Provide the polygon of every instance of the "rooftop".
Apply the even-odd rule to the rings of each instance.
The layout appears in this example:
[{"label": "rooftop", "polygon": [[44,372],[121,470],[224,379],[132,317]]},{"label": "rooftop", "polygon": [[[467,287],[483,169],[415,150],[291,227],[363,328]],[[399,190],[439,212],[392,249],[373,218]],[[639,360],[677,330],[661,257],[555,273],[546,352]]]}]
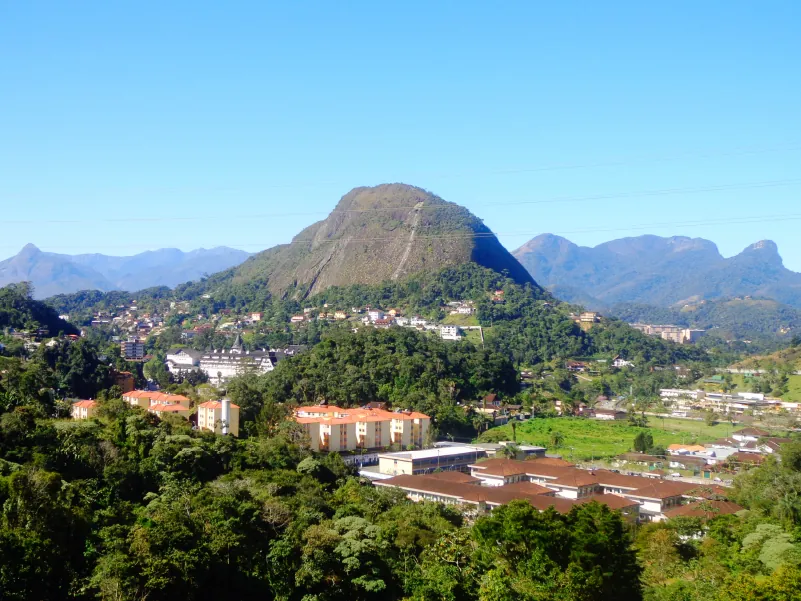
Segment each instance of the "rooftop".
[{"label": "rooftop", "polygon": [[406,460],[417,460],[438,457],[442,458],[466,454],[474,454],[483,453],[483,451],[472,447],[465,446],[463,447],[453,447],[437,448],[421,450],[379,454],[379,458],[390,458]]},{"label": "rooftop", "polygon": [[729,501],[709,500],[703,500],[670,509],[664,512],[665,516],[669,518],[682,517],[697,517],[710,519],[719,515],[731,515],[743,510],[743,507]]}]

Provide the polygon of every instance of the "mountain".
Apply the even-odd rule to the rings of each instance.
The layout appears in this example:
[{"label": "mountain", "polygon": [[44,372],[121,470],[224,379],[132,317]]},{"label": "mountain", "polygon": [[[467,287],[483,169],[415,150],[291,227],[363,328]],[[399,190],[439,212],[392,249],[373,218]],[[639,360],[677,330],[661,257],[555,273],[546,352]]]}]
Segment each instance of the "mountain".
[{"label": "mountain", "polygon": [[327,218],[304,229],[288,244],[276,246],[252,257],[224,277],[232,285],[264,282],[272,294],[284,294],[295,291],[302,296],[314,294],[330,287],[354,284],[373,284],[472,262],[499,272],[505,272],[517,283],[536,286],[534,280],[500,243],[483,222],[461,206],[448,202],[420,188],[402,184],[385,184],[380,186],[355,188],[344,196]]},{"label": "mountain", "polygon": [[512,253],[538,282],[570,302],[585,302],[591,308],[603,309],[618,303],[641,303],[664,307],[707,299],[749,296],[769,298],[801,309],[801,274],[785,269],[775,243],[768,240],[757,242],[734,257],[724,259],[714,243],[704,239],[677,236],[667,238],[650,235],[615,240],[593,247],[578,246],[563,237],[543,233]]},{"label": "mountain", "polygon": [[33,283],[35,297],[41,298],[84,290],[137,290],[158,286],[174,286],[213,273],[227,269],[244,261],[250,255],[244,251],[223,247],[185,252],[175,249],[165,249],[150,251],[127,257],[108,256],[99,254],[67,255],[43,252],[33,245],[28,243],[17,255],[0,263],[0,286],[25,281]]}]

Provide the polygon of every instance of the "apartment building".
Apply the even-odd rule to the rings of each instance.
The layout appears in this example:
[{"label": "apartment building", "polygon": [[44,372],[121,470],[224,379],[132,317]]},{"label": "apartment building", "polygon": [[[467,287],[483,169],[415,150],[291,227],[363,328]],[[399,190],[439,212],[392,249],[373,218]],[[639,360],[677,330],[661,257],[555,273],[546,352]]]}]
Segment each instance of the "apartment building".
[{"label": "apartment building", "polygon": [[294,420],[303,426],[310,439],[311,448],[315,450],[337,452],[365,449],[385,448],[394,445],[404,448],[411,447],[422,447],[430,426],[430,418],[422,413],[407,411],[391,411],[368,407],[348,409],[328,405],[300,407],[296,410]]},{"label": "apartment building", "polygon": [[239,415],[240,407],[234,404],[228,399],[223,399],[219,401],[209,401],[202,403],[198,406],[197,422],[198,429],[214,432],[219,435],[230,435],[238,437],[239,431]]},{"label": "apartment building", "polygon": [[130,361],[142,361],[144,358],[144,341],[138,337],[129,337],[128,339],[120,344],[121,355],[123,359]]}]

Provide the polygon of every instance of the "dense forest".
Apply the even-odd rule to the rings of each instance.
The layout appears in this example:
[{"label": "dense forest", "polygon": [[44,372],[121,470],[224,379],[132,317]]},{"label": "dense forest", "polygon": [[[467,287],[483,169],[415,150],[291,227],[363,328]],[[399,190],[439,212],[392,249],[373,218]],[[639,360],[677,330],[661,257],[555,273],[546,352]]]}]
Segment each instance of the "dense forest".
[{"label": "dense forest", "polygon": [[407,501],[399,492],[376,488],[354,475],[335,454],[320,457],[309,452],[298,429],[285,421],[271,433],[240,440],[199,433],[177,420],[161,420],[117,399],[102,400],[98,418],[81,422],[40,420],[24,405],[0,414],[0,589],[3,599],[94,599],[113,600],[276,599],[303,601],[390,599],[492,601],[747,601],[784,601],[801,596],[801,545],[798,540],[801,512],[798,491],[801,468],[799,445],[787,445],[780,464],[773,460],[740,478],[734,498],[750,510],[733,516],[675,519],[654,525],[631,526],[604,506],[593,503],[577,506],[565,515],[539,511],[519,500],[476,519],[469,519],[453,507]]}]

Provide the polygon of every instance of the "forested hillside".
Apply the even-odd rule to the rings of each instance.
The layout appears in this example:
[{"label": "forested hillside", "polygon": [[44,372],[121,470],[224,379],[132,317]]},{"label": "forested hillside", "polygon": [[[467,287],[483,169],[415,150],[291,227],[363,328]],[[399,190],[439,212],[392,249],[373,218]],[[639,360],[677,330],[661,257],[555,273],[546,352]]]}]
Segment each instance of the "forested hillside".
[{"label": "forested hillside", "polygon": [[724,338],[741,340],[745,339],[760,341],[765,343],[787,341],[801,331],[801,310],[768,299],[750,298],[730,298],[685,304],[681,307],[659,307],[629,303],[616,305],[610,309],[610,314],[630,323],[638,322],[645,323],[671,324],[707,330],[711,334]]},{"label": "forested hillside", "polygon": [[59,318],[59,314],[50,306],[39,301],[33,300],[30,286],[26,283],[10,285],[0,289],[0,329],[9,328],[28,330],[46,329],[52,336],[61,332],[68,334],[77,334],[77,330],[73,325]]}]

